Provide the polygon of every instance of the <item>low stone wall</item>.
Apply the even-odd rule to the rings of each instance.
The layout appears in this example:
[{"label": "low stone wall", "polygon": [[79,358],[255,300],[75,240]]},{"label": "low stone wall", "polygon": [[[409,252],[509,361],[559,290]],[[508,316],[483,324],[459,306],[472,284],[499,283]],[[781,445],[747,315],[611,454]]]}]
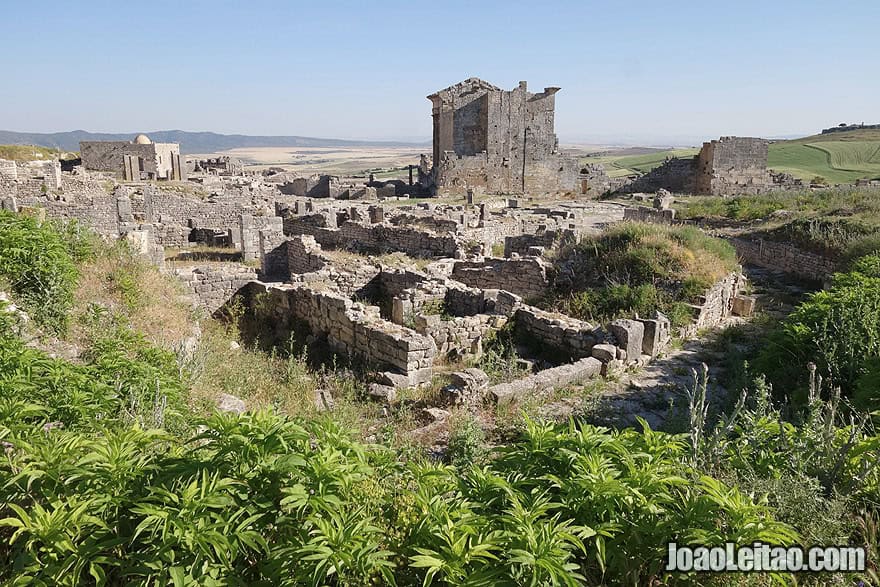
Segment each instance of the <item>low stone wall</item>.
[{"label": "low stone wall", "polygon": [[287,249],[288,261],[288,268],[291,274],[300,274],[309,273],[321,270],[328,264],[328,260],[322,255],[322,250],[312,235],[301,235],[293,237],[288,237]]},{"label": "low stone wall", "polygon": [[720,324],[723,320],[731,315],[733,306],[733,300],[740,292],[746,282],[746,277],[735,271],[716,283],[705,293],[703,303],[697,307],[694,323],[687,328],[694,332],[701,329],[714,327]]},{"label": "low stone wall", "polygon": [[817,281],[824,281],[839,269],[838,263],[833,260],[811,252],[805,251],[791,244],[764,240],[750,240],[739,238],[730,238],[729,242],[734,246],[740,259],[744,263],[752,264],[792,274],[807,279]]},{"label": "low stone wall", "polygon": [[459,255],[461,248],[456,238],[452,234],[440,235],[410,227],[397,227],[385,224],[364,224],[348,221],[335,228],[331,219],[324,224],[327,219],[323,214],[309,216],[289,216],[284,219],[284,233],[290,237],[303,234],[312,235],[321,246],[329,248],[342,248],[367,253],[383,253],[399,251],[414,257],[454,257]]},{"label": "low stone wall", "polygon": [[182,282],[192,298],[194,304],[212,314],[224,305],[237,293],[249,283],[257,279],[257,273],[255,269],[238,264],[219,266],[192,267],[180,269],[175,269],[170,272]]},{"label": "low stone wall", "polygon": [[417,316],[414,321],[416,331],[431,337],[435,342],[439,355],[454,355],[458,356],[471,355],[479,356],[483,352],[482,341],[489,334],[503,327],[508,321],[507,317],[497,315],[480,314],[471,316],[456,317],[444,321],[440,315],[427,315]]},{"label": "low stone wall", "polygon": [[575,231],[568,229],[562,229],[558,230],[547,230],[541,231],[535,234],[524,234],[506,237],[504,240],[504,255],[509,258],[513,252],[522,255],[528,254],[533,247],[540,247],[547,250],[555,249],[567,244],[573,244],[577,242],[578,237]]},{"label": "low stone wall", "polygon": [[538,297],[546,293],[549,283],[547,276],[548,265],[536,257],[518,259],[488,258],[483,261],[458,261],[453,265],[452,278],[471,287],[483,289],[502,289],[527,298]]},{"label": "low stone wall", "polygon": [[624,220],[628,221],[637,222],[665,224],[673,224],[675,221],[675,209],[660,210],[643,206],[638,207],[627,207],[624,211]]},{"label": "low stone wall", "polygon": [[589,357],[593,346],[602,340],[604,334],[601,330],[585,322],[559,314],[550,313],[531,306],[524,305],[518,307],[514,316],[517,334],[533,340],[542,345],[556,350],[569,357],[576,358]]},{"label": "low stone wall", "polygon": [[512,382],[495,385],[489,388],[488,393],[489,397],[498,404],[503,404],[517,400],[527,396],[532,396],[561,387],[581,382],[600,375],[602,368],[602,362],[592,357],[587,357],[576,362],[544,370],[530,376]]},{"label": "low stone wall", "polygon": [[259,327],[275,341],[284,341],[296,327],[296,321],[305,322],[314,334],[326,337],[331,347],[348,356],[359,357],[369,362],[407,376],[411,386],[431,380],[433,359],[436,353],[436,346],[431,338],[385,320],[379,316],[378,308],[357,303],[335,292],[317,290],[301,284],[283,285],[271,285],[253,281],[244,292],[245,305],[254,311],[252,316],[260,322]]}]

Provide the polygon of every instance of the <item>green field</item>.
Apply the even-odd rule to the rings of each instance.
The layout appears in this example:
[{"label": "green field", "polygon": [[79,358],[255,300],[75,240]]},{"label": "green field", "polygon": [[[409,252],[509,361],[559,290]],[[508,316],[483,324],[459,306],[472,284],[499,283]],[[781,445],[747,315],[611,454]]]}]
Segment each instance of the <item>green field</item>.
[{"label": "green field", "polygon": [[[859,130],[823,135],[815,135],[798,139],[774,142],[769,146],[768,166],[775,171],[788,173],[806,181],[822,176],[829,184],[851,183],[860,178],[880,179],[880,130]],[[698,149],[676,149],[636,155],[616,154],[584,158],[583,163],[602,163],[612,178],[645,173],[660,165],[669,157],[689,157],[698,153]]]},{"label": "green field", "polygon": [[623,177],[629,175],[646,173],[662,164],[669,157],[690,157],[698,153],[698,149],[676,149],[674,150],[658,151],[647,154],[618,156],[614,155],[584,158],[584,163],[598,163],[604,165],[610,177]]}]

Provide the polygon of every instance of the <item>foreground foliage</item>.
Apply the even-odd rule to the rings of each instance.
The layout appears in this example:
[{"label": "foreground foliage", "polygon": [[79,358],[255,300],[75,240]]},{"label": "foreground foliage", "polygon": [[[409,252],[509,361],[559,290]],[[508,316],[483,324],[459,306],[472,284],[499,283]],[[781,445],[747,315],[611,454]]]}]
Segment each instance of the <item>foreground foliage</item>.
[{"label": "foreground foliage", "polygon": [[66,224],[42,223],[31,217],[0,210],[0,281],[7,283],[21,305],[37,322],[57,332],[64,331],[68,322],[67,312],[73,302],[73,293],[78,274],[77,263],[92,254],[94,235],[83,230],[74,222]]},{"label": "foreground foliage", "polygon": [[[854,264],[852,271],[836,275],[829,289],[815,293],[784,321],[782,327],[773,333],[752,367],[758,372],[765,374],[777,391],[806,390],[807,363],[815,363],[820,373],[842,389],[845,395],[850,396],[860,387],[866,407],[870,407],[871,398],[880,398],[880,388],[876,387],[878,370],[873,366],[880,356],[880,257],[873,255],[861,259]],[[804,399],[802,392],[799,398],[802,403]]]},{"label": "foreground foliage", "polygon": [[[91,578],[99,583],[326,584],[460,582],[467,578],[470,584],[619,582],[659,575],[669,539],[716,542],[761,540],[788,543],[797,537],[790,528],[773,520],[767,507],[689,466],[685,439],[658,433],[529,424],[522,440],[482,466],[465,461],[460,468],[416,461],[402,465],[390,449],[357,443],[330,420],[295,421],[265,411],[241,416],[216,414],[203,421],[197,433],[154,428],[158,421],[119,417],[130,401],[125,377],[140,378],[145,364],[153,365],[163,399],[175,389],[148,356],[112,357],[117,367],[98,362],[78,367],[49,359],[4,336],[2,371],[15,373],[0,380],[0,540],[0,578],[73,585]],[[113,386],[103,374],[112,373],[124,384]]]}]

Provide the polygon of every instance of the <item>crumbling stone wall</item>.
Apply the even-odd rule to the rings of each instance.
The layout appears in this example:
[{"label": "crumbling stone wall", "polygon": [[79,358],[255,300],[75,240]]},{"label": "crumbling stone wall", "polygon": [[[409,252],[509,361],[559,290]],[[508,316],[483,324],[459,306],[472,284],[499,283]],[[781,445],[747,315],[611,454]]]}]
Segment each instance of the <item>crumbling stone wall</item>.
[{"label": "crumbling stone wall", "polygon": [[698,156],[695,181],[696,194],[727,195],[756,194],[766,191],[772,187],[773,181],[767,167],[769,141],[757,138],[734,137],[730,136],[704,143]]},{"label": "crumbling stone wall", "polygon": [[344,355],[361,358],[369,362],[407,376],[411,385],[431,380],[433,359],[436,353],[436,346],[431,338],[382,319],[377,308],[354,302],[336,292],[317,290],[301,284],[275,285],[253,282],[246,289],[243,295],[247,307],[253,309],[259,307],[258,318],[264,331],[275,341],[284,341],[295,328],[297,321],[307,323],[314,334],[325,337],[331,346]]},{"label": "crumbling stone wall", "polygon": [[456,257],[461,247],[454,235],[440,235],[410,227],[396,227],[385,224],[364,224],[348,221],[342,223],[337,229],[329,222],[326,215],[315,214],[304,216],[288,216],[284,218],[284,233],[290,236],[305,234],[311,235],[322,247],[333,248],[342,248],[367,253],[383,253],[399,251],[414,257]]},{"label": "crumbling stone wall", "polygon": [[535,248],[539,248],[543,250],[550,250],[557,249],[563,246],[576,243],[578,236],[576,232],[570,229],[563,229],[561,230],[541,230],[533,234],[522,234],[514,236],[509,236],[504,239],[504,253],[506,257],[510,257],[514,253],[521,255],[530,254]]},{"label": "crumbling stone wall", "polygon": [[696,187],[696,179],[697,161],[696,157],[677,158],[673,157],[667,160],[662,164],[645,174],[636,178],[620,187],[619,191],[627,193],[640,192],[655,192],[662,189],[677,193],[695,193]]},{"label": "crumbling stone wall", "polygon": [[469,187],[480,187],[491,193],[521,193],[533,191],[574,190],[578,172],[577,160],[559,153],[554,127],[555,95],[560,88],[549,87],[537,95],[528,91],[526,81],[511,91],[505,91],[477,78],[469,79],[427,96],[433,106],[433,182],[440,193],[462,192]]},{"label": "crumbling stone wall", "polygon": [[105,182],[96,177],[80,174],[61,173],[61,188],[44,193],[41,187],[28,182],[19,186],[17,193],[17,205],[45,208],[47,218],[62,220],[74,219],[91,228],[100,234],[114,237],[119,234],[119,223],[116,196],[108,190]]},{"label": "crumbling stone wall", "polygon": [[799,248],[794,244],[770,241],[762,239],[752,240],[741,238],[730,238],[729,242],[734,246],[741,261],[799,276],[803,278],[821,282],[829,278],[832,274],[840,269],[838,262],[834,260]]},{"label": "crumbling stone wall", "polygon": [[451,277],[456,280],[472,287],[484,289],[502,289],[526,298],[538,297],[546,293],[549,283],[547,276],[548,265],[539,258],[535,257],[516,259],[488,258],[483,261],[458,261],[454,264]]},{"label": "crumbling stone wall", "polygon": [[256,269],[237,264],[172,269],[171,273],[183,283],[195,305],[207,311],[208,314],[213,314],[223,306],[248,284],[257,278]]},{"label": "crumbling stone wall", "polygon": [[564,315],[547,312],[531,306],[522,305],[517,308],[514,316],[517,334],[542,345],[556,350],[568,357],[579,358],[591,356],[592,347],[601,341],[604,335],[603,331],[587,323]]},{"label": "crumbling stone wall", "polygon": [[288,237],[287,251],[288,257],[288,267],[291,274],[300,274],[309,273],[321,270],[328,264],[328,260],[322,254],[321,246],[316,243],[314,236],[309,235],[300,235],[293,237]]},{"label": "crumbling stone wall", "polygon": [[719,325],[723,320],[731,315],[733,307],[733,300],[740,292],[745,285],[746,281],[745,277],[738,272],[734,272],[717,282],[707,290],[703,297],[703,301],[696,309],[696,315],[692,324],[687,328],[688,334],[692,335],[702,329],[709,328]]},{"label": "crumbling stone wall", "polygon": [[636,207],[627,207],[624,211],[624,220],[635,222],[666,224],[673,224],[675,221],[675,210],[670,208],[662,210],[641,206]]}]

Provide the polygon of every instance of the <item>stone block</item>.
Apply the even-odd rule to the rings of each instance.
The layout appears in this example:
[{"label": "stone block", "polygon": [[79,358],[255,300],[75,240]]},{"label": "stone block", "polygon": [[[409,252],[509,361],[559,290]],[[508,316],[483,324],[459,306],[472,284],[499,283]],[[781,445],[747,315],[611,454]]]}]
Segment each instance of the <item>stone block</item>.
[{"label": "stone block", "polygon": [[644,326],[640,321],[625,319],[614,320],[610,325],[610,329],[611,333],[617,341],[619,347],[625,351],[628,361],[637,360],[641,353],[642,349],[644,334]]},{"label": "stone block", "polygon": [[753,316],[756,308],[757,299],[755,296],[741,295],[733,296],[732,303],[732,314],[736,316],[747,317]]},{"label": "stone block", "polygon": [[671,325],[669,320],[663,315],[658,312],[657,319],[642,319],[638,320],[644,325],[644,333],[642,347],[642,353],[651,357],[655,357],[670,340],[670,333]]},{"label": "stone block", "polygon": [[617,349],[613,345],[607,344],[598,344],[593,346],[591,351],[592,357],[596,358],[604,363],[607,363],[616,359]]}]

